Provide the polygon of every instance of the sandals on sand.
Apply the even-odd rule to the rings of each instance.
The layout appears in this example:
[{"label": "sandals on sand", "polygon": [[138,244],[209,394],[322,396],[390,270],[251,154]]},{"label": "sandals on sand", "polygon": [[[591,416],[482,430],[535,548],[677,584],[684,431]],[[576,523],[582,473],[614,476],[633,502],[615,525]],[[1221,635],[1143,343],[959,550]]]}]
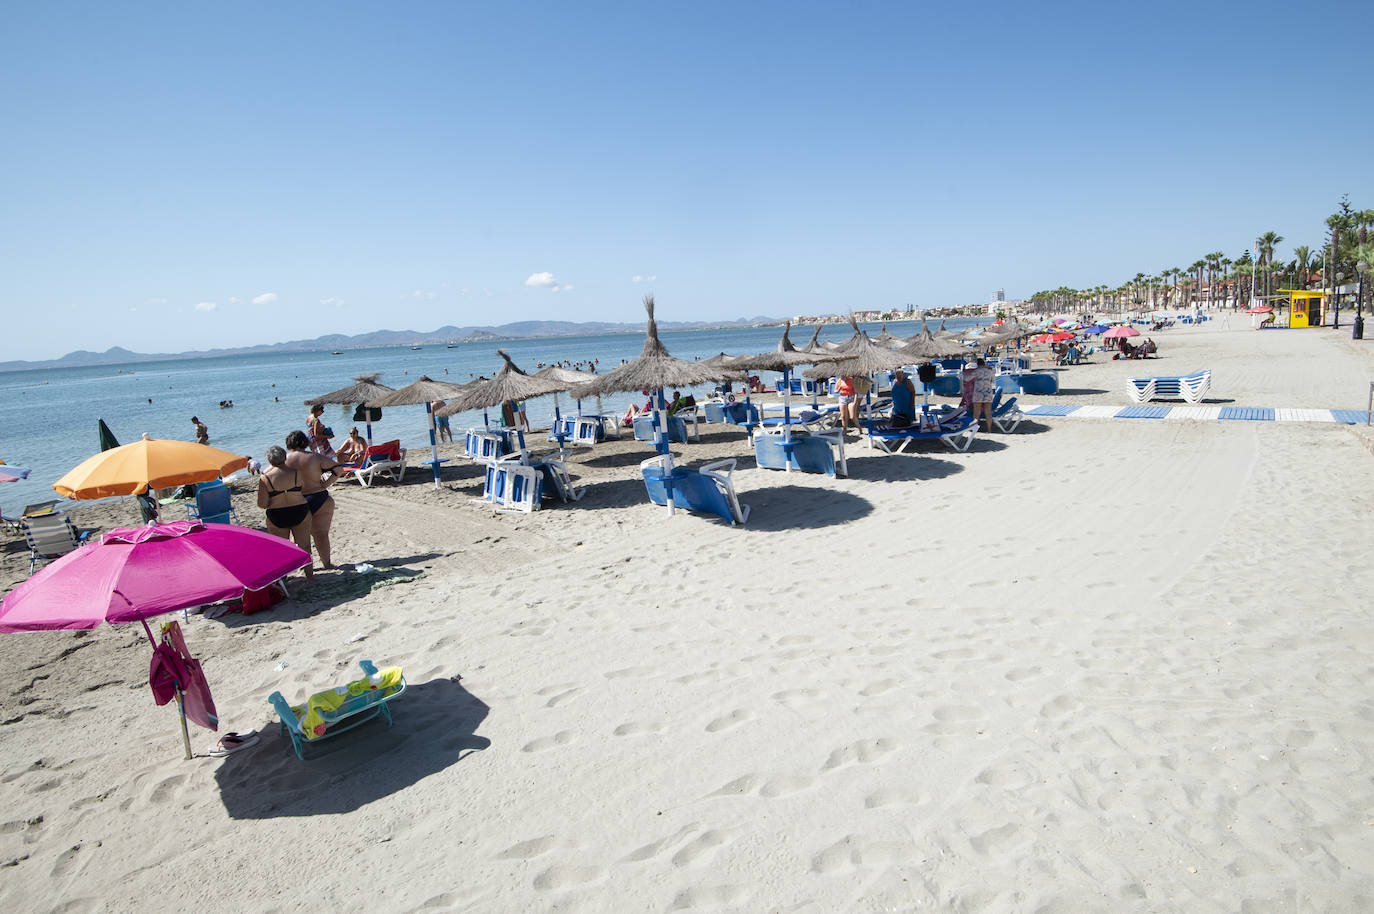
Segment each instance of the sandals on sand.
[{"label": "sandals on sand", "polygon": [[238,733],[230,731],[222,736],[215,748],[206,753],[209,757],[224,757],[253,746],[260,742],[255,730],[248,733]]}]

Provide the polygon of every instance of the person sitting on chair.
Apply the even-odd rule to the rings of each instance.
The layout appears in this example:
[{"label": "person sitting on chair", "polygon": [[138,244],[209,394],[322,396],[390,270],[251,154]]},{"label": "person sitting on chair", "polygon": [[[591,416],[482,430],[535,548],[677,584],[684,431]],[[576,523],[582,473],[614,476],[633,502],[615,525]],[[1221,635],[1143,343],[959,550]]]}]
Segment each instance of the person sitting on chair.
[{"label": "person sitting on chair", "polygon": [[350,429],[348,439],[338,448],[335,457],[341,464],[353,464],[361,461],[367,449],[367,442],[361,437],[357,426]]},{"label": "person sitting on chair", "polygon": [[911,426],[915,419],[915,388],[913,382],[909,379],[904,370],[899,368],[895,370],[891,392],[892,406],[892,412],[889,422],[890,427],[899,428],[905,428]]}]

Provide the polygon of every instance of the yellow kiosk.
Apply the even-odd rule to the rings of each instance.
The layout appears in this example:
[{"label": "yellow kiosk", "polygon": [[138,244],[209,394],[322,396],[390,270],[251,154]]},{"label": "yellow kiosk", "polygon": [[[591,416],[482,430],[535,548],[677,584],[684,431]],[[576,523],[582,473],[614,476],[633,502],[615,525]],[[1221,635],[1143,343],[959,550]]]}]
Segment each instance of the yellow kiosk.
[{"label": "yellow kiosk", "polygon": [[1288,327],[1295,328],[1321,326],[1324,318],[1325,302],[1325,293],[1320,291],[1279,290],[1288,293],[1290,300],[1289,320]]}]

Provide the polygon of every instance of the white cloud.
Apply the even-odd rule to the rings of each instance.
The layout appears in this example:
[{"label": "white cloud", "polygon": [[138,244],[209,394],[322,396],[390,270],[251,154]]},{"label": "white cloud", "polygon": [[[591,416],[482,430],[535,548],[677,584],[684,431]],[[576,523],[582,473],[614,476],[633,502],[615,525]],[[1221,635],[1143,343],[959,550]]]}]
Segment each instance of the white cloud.
[{"label": "white cloud", "polygon": [[417,300],[428,301],[436,299],[436,293],[431,290],[426,290],[416,289],[411,292],[409,297]]},{"label": "white cloud", "polygon": [[574,288],[572,284],[568,283],[569,284],[557,284],[551,287],[551,292],[558,293],[564,291],[570,291]]},{"label": "white cloud", "polygon": [[273,303],[277,301],[278,297],[274,292],[265,292],[253,298],[251,302],[255,305],[265,305]]},{"label": "white cloud", "polygon": [[138,308],[134,307],[130,307],[129,310],[131,312],[136,312]]},{"label": "white cloud", "polygon": [[217,304],[214,302],[200,302],[195,305],[194,309],[199,312],[211,312],[217,309]]},{"label": "white cloud", "polygon": [[339,298],[331,297],[329,298],[321,299],[320,304],[325,306],[332,305],[338,307],[342,307],[345,301]]},{"label": "white cloud", "polygon": [[538,287],[553,287],[558,285],[558,281],[551,272],[538,272],[529,276],[525,282],[525,286]]},{"label": "white cloud", "polygon": [[153,305],[164,304],[168,302],[168,298],[162,298],[150,298],[146,300],[145,304]]},{"label": "white cloud", "polygon": [[228,303],[232,305],[240,303],[240,299],[232,296],[227,299]]},{"label": "white cloud", "polygon": [[636,275],[630,280],[634,283],[653,282],[656,280],[656,276],[652,275]]}]

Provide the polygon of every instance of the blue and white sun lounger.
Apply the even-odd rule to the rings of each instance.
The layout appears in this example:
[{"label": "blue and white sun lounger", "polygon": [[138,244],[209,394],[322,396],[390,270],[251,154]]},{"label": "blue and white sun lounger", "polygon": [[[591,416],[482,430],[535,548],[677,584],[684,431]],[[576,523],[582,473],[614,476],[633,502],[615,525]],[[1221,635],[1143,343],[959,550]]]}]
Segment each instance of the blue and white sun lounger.
[{"label": "blue and white sun lounger", "polygon": [[734,458],[714,462],[697,469],[674,467],[670,478],[664,471],[664,455],[660,455],[640,463],[650,500],[655,504],[666,505],[670,483],[674,505],[698,512],[715,514],[729,521],[732,525],[745,523],[749,515],[749,506],[740,504],[734,488],[732,475],[736,462]]},{"label": "blue and white sun lounger", "polygon": [[868,441],[889,453],[902,453],[912,442],[924,440],[939,440],[957,452],[967,452],[977,432],[977,424],[971,415],[964,415],[953,423],[940,425],[938,429],[924,432],[916,425],[905,428],[891,428],[883,424],[871,422],[867,423]]}]

